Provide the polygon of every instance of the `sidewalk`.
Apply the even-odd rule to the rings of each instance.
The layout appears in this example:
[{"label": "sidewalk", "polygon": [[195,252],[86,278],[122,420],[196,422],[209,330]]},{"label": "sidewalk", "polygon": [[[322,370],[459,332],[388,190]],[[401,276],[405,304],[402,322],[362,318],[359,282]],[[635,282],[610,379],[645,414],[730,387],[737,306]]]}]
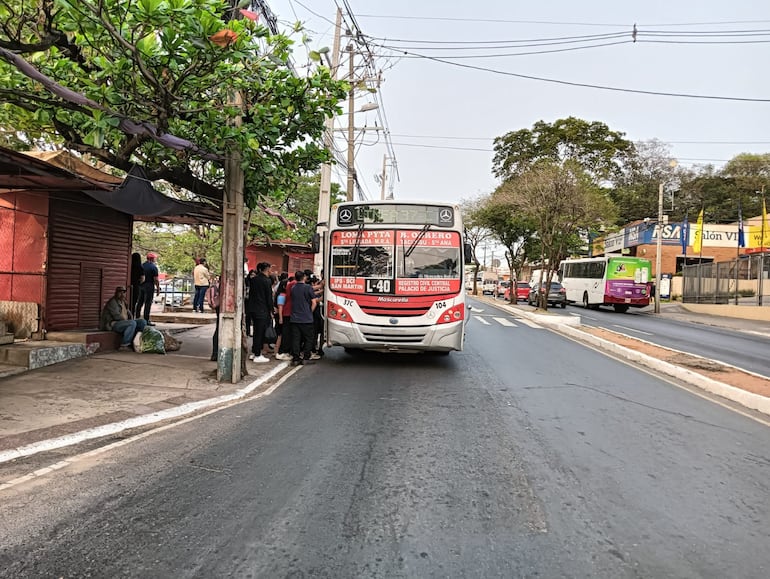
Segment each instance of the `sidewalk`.
[{"label": "sidewalk", "polygon": [[266,364],[247,363],[248,374],[239,384],[219,383],[216,379],[216,361],[210,361],[214,323],[195,325],[162,322],[159,314],[155,318],[158,330],[169,330],[181,343],[180,350],[163,355],[129,352],[103,352],[0,379],[0,464],[13,459],[176,417],[247,395],[267,381],[274,379],[290,369],[287,363],[274,360]]},{"label": "sidewalk", "polygon": [[[181,416],[249,395],[274,383],[291,370],[287,363],[274,360],[267,364],[247,363],[249,375],[238,384],[216,382],[216,362],[210,361],[213,314],[198,314],[194,317],[175,314],[155,316],[157,328],[171,331],[182,343],[179,351],[161,355],[126,352],[104,352],[0,379],[0,464],[18,458]],[[769,308],[744,307],[745,318],[713,315],[712,305],[695,312],[680,304],[663,304],[658,315],[770,336],[770,320],[760,319]],[[579,318],[538,314],[528,305],[509,306],[502,301],[484,297],[483,301],[507,308],[525,317],[530,317],[564,333],[579,331]],[[618,345],[597,341],[597,347],[617,352]],[[669,368],[660,371],[675,372]]]}]

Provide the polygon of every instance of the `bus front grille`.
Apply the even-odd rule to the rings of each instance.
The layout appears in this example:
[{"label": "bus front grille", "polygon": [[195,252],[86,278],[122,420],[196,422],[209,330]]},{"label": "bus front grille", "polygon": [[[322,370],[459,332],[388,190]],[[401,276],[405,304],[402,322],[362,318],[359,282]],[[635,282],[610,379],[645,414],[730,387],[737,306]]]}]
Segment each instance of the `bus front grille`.
[{"label": "bus front grille", "polygon": [[429,328],[420,326],[414,327],[405,327],[399,328],[380,326],[362,325],[360,328],[362,334],[368,342],[380,343],[407,344],[420,343],[424,341]]},{"label": "bus front grille", "polygon": [[361,311],[371,316],[404,317],[415,317],[425,315],[430,309],[431,305],[425,306],[420,306],[405,308],[400,308],[394,309],[392,306],[388,307],[371,306],[359,304]]}]

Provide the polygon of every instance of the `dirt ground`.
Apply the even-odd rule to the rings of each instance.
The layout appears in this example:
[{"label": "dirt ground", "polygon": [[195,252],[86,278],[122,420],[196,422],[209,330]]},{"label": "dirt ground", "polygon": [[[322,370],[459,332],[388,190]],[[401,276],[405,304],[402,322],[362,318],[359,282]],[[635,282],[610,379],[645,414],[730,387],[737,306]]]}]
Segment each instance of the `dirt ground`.
[{"label": "dirt ground", "polygon": [[677,366],[684,367],[694,372],[740,389],[770,398],[770,380],[727,366],[717,362],[663,348],[613,331],[581,325],[580,331],[586,332],[624,347],[631,349]]}]

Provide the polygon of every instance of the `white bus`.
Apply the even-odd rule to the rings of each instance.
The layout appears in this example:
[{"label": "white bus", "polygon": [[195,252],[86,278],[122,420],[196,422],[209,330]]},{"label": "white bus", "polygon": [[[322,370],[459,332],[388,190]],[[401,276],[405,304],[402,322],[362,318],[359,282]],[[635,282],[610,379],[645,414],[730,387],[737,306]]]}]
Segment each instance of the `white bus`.
[{"label": "white bus", "polygon": [[611,306],[618,312],[623,313],[631,307],[639,308],[649,306],[652,288],[650,260],[627,256],[609,256],[563,260],[560,265],[558,275],[566,291],[568,303],[580,303],[587,308],[597,308],[604,305]]},{"label": "white bus", "polygon": [[467,317],[463,276],[465,261],[470,261],[470,247],[463,243],[463,227],[459,206],[449,203],[391,201],[345,202],[334,205],[331,210],[324,263],[326,272],[325,297],[326,343],[331,346],[343,346],[347,351],[368,350],[388,352],[433,352],[446,353],[462,350]]}]

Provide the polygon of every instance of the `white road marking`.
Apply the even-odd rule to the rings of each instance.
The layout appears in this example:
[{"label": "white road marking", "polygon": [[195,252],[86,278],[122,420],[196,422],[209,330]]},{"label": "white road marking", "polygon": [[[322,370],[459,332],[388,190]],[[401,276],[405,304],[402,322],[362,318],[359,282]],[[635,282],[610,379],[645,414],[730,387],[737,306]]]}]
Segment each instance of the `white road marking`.
[{"label": "white road marking", "polygon": [[506,318],[497,317],[493,317],[493,319],[503,326],[510,327],[517,327],[515,323]]},{"label": "white road marking", "polygon": [[517,322],[518,321],[532,328],[539,329],[544,328],[540,325],[527,319],[523,318],[517,318]]},{"label": "white road marking", "polygon": [[478,316],[474,316],[474,319],[478,320],[479,322],[484,324],[485,325],[491,325],[490,322],[489,322],[482,317]]},{"label": "white road marking", "polygon": [[634,332],[650,336],[653,336],[654,334],[640,330],[623,326],[621,325],[612,325],[615,327]]}]

